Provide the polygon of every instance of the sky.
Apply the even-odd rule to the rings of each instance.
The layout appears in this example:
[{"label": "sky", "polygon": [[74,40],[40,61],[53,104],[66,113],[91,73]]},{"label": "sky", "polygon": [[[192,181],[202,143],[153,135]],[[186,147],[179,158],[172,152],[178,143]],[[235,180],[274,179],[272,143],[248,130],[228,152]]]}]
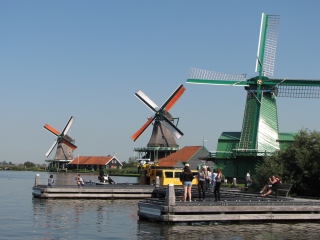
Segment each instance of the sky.
[{"label": "sky", "polygon": [[[320,33],[318,25],[320,21],[320,0],[301,1],[249,0],[210,1],[170,0],[156,1],[145,0],[133,1],[124,0],[94,1],[64,1],[0,0],[0,7],[0,135],[0,161],[23,163],[27,161],[42,163],[54,157],[54,151],[47,159],[45,154],[54,142],[54,136],[42,127],[47,123],[61,132],[71,115],[75,119],[68,133],[74,140],[78,148],[74,151],[74,156],[99,156],[114,155],[122,162],[134,156],[134,148],[146,147],[151,135],[152,125],[134,142],[130,137],[154,114],[133,94],[141,89],[160,107],[181,83],[187,90],[169,111],[175,117],[179,117],[178,127],[185,135],[176,142],[180,147],[204,145],[210,151],[216,150],[218,138],[223,131],[241,131],[246,95],[244,88],[220,86],[186,84],[190,67],[228,73],[245,73],[249,77],[255,76],[255,64],[262,13],[281,15],[275,65],[274,78],[320,79]],[[319,99],[277,98],[279,128],[280,132],[296,132],[303,128],[320,131]]]}]

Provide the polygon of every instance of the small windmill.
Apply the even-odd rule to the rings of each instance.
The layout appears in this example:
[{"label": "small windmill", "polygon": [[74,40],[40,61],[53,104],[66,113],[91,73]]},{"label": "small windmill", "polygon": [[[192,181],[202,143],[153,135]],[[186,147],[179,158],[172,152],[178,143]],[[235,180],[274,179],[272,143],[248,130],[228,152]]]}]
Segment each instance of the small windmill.
[{"label": "small windmill", "polygon": [[273,76],[279,21],[280,19],[278,15],[268,15],[263,13],[262,16],[256,64],[256,71],[260,75],[246,80],[246,75],[242,74],[228,74],[198,69],[191,69],[187,83],[220,85],[235,86],[243,86],[247,92],[246,104],[245,109],[240,140],[238,147],[239,151],[243,150],[245,151],[250,150],[258,152],[272,152],[280,148],[278,140],[278,123],[276,103],[276,97],[318,98],[320,94],[320,80],[284,79],[272,79],[266,76]]},{"label": "small windmill", "polygon": [[47,124],[43,127],[57,137],[53,144],[45,155],[46,155],[47,158],[51,153],[52,151],[55,147],[57,144],[57,150],[54,159],[57,160],[72,160],[73,158],[73,154],[72,152],[77,148],[73,143],[73,141],[67,134],[73,122],[74,118],[71,116],[69,120],[61,133],[52,127]]},{"label": "small windmill", "polygon": [[173,119],[169,111],[174,104],[178,100],[185,90],[184,86],[181,84],[163,104],[160,108],[145,94],[140,90],[134,95],[143,102],[150,110],[154,112],[154,116],[150,117],[144,125],[133,135],[131,137],[133,141],[136,141],[140,135],[144,132],[151,123],[154,122],[152,134],[149,142],[147,146],[150,147],[176,147],[178,146],[174,138],[174,135],[178,139],[183,136],[183,133],[178,129],[176,125],[173,124]]}]

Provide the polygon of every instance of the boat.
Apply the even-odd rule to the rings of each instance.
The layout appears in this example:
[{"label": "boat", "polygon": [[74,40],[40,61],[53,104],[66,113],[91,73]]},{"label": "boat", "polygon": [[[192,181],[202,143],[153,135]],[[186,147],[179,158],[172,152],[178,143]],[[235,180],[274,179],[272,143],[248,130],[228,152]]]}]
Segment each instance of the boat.
[{"label": "boat", "polygon": [[[155,163],[150,161],[146,161],[146,159],[139,159],[139,164],[136,165],[139,167],[140,178],[139,183],[141,185],[156,185],[156,180],[158,176],[159,180],[159,185],[162,186],[166,186],[169,184],[177,185],[178,186],[182,186],[182,182],[180,181],[180,177],[183,170],[182,168],[164,168],[160,167]],[[196,185],[197,183],[197,179],[195,176],[191,184]],[[198,171],[194,170],[192,170],[194,176],[197,175]]]},{"label": "boat", "polygon": [[99,175],[98,178],[98,180],[101,180],[98,182],[96,182],[96,185],[102,185],[115,184],[114,180],[107,174],[108,175],[102,175],[104,176]]},{"label": "boat", "polygon": [[[182,169],[159,168],[153,167],[155,168],[150,168],[148,172],[147,171],[147,175],[149,178],[149,184],[153,186],[156,182],[157,177],[159,177],[159,185],[162,186],[166,186],[169,184],[177,185],[178,186],[182,186],[182,182],[180,181],[180,177],[182,173]],[[195,177],[192,182],[193,186],[197,184],[197,180],[196,176],[198,172],[199,171],[193,170],[191,171]]]}]

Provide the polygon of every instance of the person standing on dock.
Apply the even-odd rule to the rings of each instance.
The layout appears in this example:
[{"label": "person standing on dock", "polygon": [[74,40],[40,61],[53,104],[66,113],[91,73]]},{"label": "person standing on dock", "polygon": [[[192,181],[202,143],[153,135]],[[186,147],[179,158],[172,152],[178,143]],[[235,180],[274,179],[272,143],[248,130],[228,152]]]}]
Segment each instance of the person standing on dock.
[{"label": "person standing on dock", "polygon": [[201,191],[202,193],[202,200],[205,201],[205,184],[206,184],[205,182],[206,178],[205,169],[203,166],[200,171],[199,171],[197,176],[198,178],[198,191],[199,201],[201,198]]},{"label": "person standing on dock", "polygon": [[49,179],[48,180],[48,186],[53,186],[54,181],[53,176],[54,175],[50,175]]},{"label": "person standing on dock", "polygon": [[246,177],[246,187],[250,187],[252,185],[252,181],[250,173],[250,170],[248,170]]},{"label": "person standing on dock", "polygon": [[212,179],[211,192],[214,192],[215,187],[216,183],[216,179],[215,179],[217,175],[217,173],[216,169],[213,169],[212,174]]},{"label": "person standing on dock", "polygon": [[209,191],[210,189],[211,178],[212,176],[211,170],[208,166],[207,168],[206,175],[206,185],[205,187],[206,191]]},{"label": "person standing on dock", "polygon": [[185,202],[187,199],[188,196],[190,203],[192,199],[191,191],[192,187],[192,182],[193,178],[194,178],[189,166],[186,165],[184,168],[184,171],[181,173],[180,180],[183,184],[184,189],[183,196],[183,200],[181,201]]},{"label": "person standing on dock", "polygon": [[215,201],[220,201],[220,191],[222,176],[222,172],[220,168],[217,169],[217,174],[216,179],[215,177],[216,182],[214,190]]}]

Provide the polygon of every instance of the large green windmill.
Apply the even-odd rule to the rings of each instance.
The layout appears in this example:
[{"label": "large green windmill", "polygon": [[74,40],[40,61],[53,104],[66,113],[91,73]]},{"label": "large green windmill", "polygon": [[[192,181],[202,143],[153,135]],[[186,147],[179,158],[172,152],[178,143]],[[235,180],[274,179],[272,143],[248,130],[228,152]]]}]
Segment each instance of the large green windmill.
[{"label": "large green windmill", "polygon": [[247,92],[246,103],[241,134],[236,149],[232,149],[236,155],[242,152],[248,152],[255,153],[255,157],[261,154],[271,153],[280,148],[276,102],[276,97],[318,98],[320,94],[320,80],[286,79],[273,79],[269,77],[273,75],[278,32],[279,20],[279,15],[268,15],[263,13],[262,16],[258,49],[256,64],[256,71],[259,75],[248,80],[244,74],[227,74],[198,69],[191,69],[187,83],[238,86],[243,86]]}]

